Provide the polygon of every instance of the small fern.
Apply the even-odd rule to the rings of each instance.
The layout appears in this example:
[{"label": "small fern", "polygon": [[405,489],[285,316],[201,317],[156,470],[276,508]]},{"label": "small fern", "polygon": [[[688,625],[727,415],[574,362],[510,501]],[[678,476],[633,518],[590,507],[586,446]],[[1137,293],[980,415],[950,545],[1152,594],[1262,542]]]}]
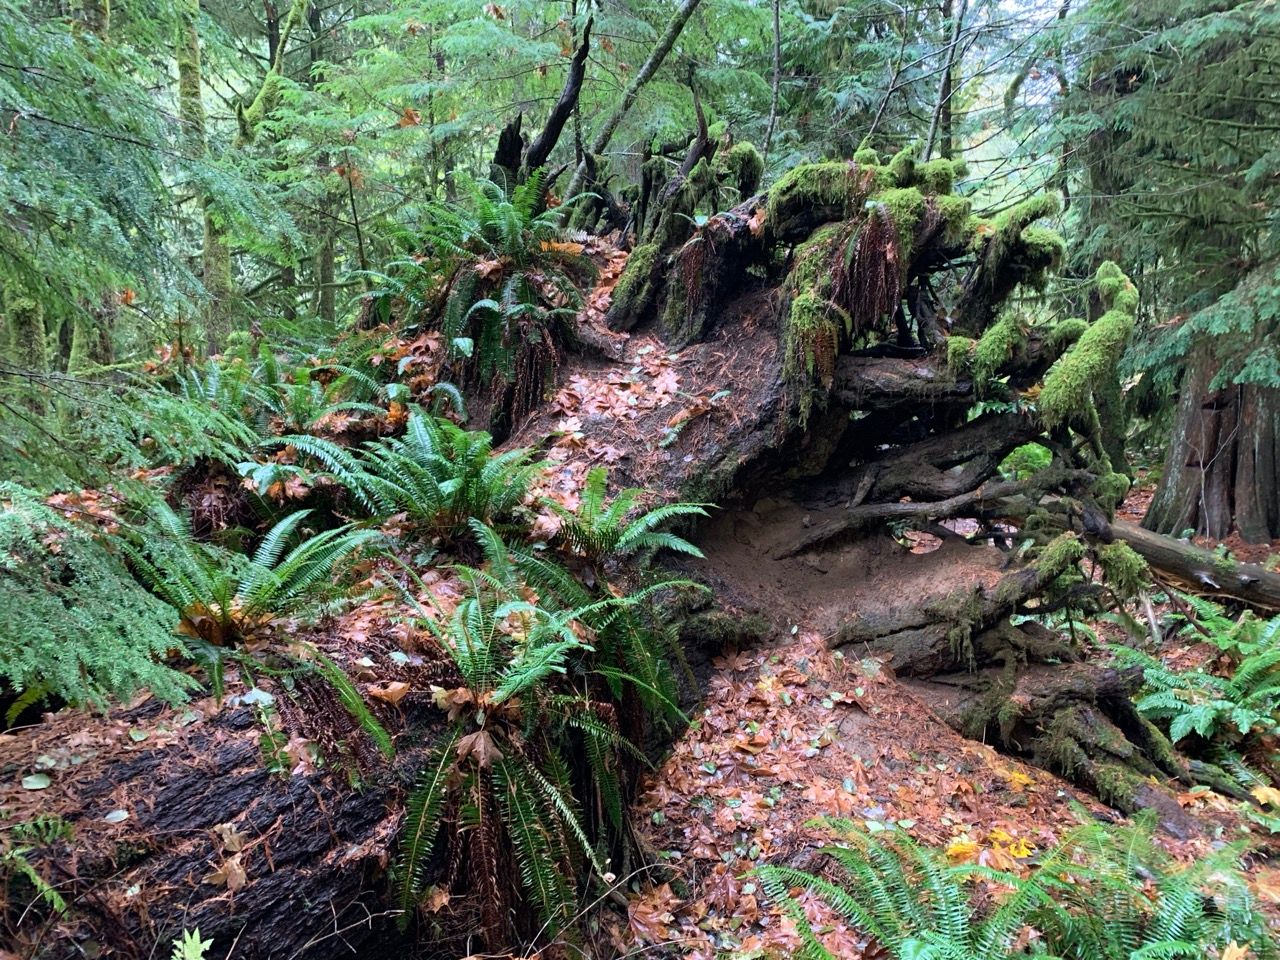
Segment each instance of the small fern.
[{"label": "small fern", "polygon": [[701,552],[685,539],[658,529],[664,523],[677,518],[708,515],[703,504],[679,503],[668,504],[632,516],[637,502],[646,491],[639,488],[629,488],[618,492],[612,500],[606,500],[607,469],[596,466],[588,472],[577,509],[572,511],[556,504],[550,504],[563,519],[558,541],[596,563],[608,557],[666,549],[701,557]]}]

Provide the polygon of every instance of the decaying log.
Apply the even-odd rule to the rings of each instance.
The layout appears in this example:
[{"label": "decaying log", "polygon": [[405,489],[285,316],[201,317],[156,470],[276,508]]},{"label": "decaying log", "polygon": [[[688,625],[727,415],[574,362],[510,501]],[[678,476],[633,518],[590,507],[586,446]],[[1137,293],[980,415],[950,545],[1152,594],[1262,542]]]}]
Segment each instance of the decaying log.
[{"label": "decaying log", "polygon": [[1186,838],[1202,835],[1203,827],[1179,805],[1166,783],[1173,781],[1189,784],[1195,781],[1184,762],[1172,750],[1166,738],[1138,713],[1131,699],[1142,683],[1139,670],[1123,671],[1086,663],[997,667],[975,672],[945,674],[907,684],[949,725],[966,736],[987,740],[1048,770],[1070,778],[1128,814],[1153,809],[1162,827],[1175,837]]},{"label": "decaying log", "polygon": [[1271,610],[1280,610],[1280,574],[1271,572],[1258,565],[1230,561],[1193,544],[1155,533],[1132,523],[1118,520],[1109,522],[1096,517],[1086,530],[1104,542],[1120,541],[1127,544],[1146,560],[1151,567],[1190,592],[1215,597],[1228,597]]},{"label": "decaying log", "polygon": [[[16,823],[56,814],[74,831],[73,839],[36,847],[26,855],[36,871],[57,889],[69,908],[64,916],[53,914],[33,890],[10,884],[6,944],[23,956],[67,960],[93,953],[105,958],[148,958],[168,955],[170,941],[192,928],[214,942],[208,957],[321,959],[349,956],[357,945],[376,939],[391,949],[406,950],[387,905],[387,869],[397,841],[404,787],[425,755],[417,746],[402,750],[393,769],[368,761],[362,783],[354,784],[335,755],[330,767],[291,774],[269,772],[260,739],[263,729],[249,707],[181,713],[150,700],[101,718],[67,712],[40,726],[0,736],[0,769],[29,772],[40,754],[58,761],[48,791],[23,791],[7,776],[0,803]],[[439,721],[419,710],[407,711],[434,725]]]}]

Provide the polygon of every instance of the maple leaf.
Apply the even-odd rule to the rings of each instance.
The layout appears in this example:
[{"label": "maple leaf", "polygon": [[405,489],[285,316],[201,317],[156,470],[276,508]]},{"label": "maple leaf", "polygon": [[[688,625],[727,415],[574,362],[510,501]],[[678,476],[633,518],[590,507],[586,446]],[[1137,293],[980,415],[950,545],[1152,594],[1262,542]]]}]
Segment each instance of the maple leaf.
[{"label": "maple leaf", "polygon": [[403,128],[406,127],[416,126],[421,124],[421,116],[418,110],[411,107],[405,107],[398,121],[398,126]]},{"label": "maple leaf", "polygon": [[767,216],[767,212],[766,208],[762,206],[748,219],[748,229],[752,236],[759,237],[763,234],[765,221]]},{"label": "maple leaf", "polygon": [[664,883],[628,904],[628,919],[632,931],[638,939],[652,943],[660,943],[668,939],[668,926],[674,922],[673,909],[680,903],[668,883]]},{"label": "maple leaf", "polygon": [[493,761],[502,759],[504,755],[494,741],[490,733],[485,730],[478,730],[460,739],[457,746],[457,753],[458,761],[462,762],[468,757],[474,755],[481,769],[487,769]]},{"label": "maple leaf", "polygon": [[1280,807],[1280,790],[1269,786],[1257,786],[1250,791],[1251,795],[1260,803],[1275,807]]},{"label": "maple leaf", "polygon": [[504,9],[496,3],[491,2],[484,5],[484,12],[490,16],[497,20],[502,20],[506,18],[506,13]]},{"label": "maple leaf", "polygon": [[1249,945],[1240,945],[1233,939],[1222,951],[1220,960],[1248,960],[1251,952]]}]

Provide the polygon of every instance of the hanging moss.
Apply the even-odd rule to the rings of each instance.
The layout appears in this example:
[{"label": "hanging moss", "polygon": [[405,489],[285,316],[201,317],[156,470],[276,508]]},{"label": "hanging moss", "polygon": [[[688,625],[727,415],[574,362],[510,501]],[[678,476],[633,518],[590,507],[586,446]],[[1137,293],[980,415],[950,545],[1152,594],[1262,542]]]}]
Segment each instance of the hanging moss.
[{"label": "hanging moss", "polygon": [[1136,596],[1149,582],[1150,571],[1147,562],[1129,546],[1122,542],[1115,542],[1104,546],[1097,551],[1097,558],[1103,572],[1104,581],[1122,598],[1130,598]]},{"label": "hanging moss", "polygon": [[1000,369],[1015,353],[1025,341],[1025,331],[1015,313],[1010,310],[1004,312],[995,323],[986,330],[978,341],[973,356],[973,370],[976,382],[984,382],[995,377]]},{"label": "hanging moss", "polygon": [[812,386],[817,383],[828,389],[833,379],[840,334],[840,322],[844,320],[838,307],[811,292],[802,292],[792,300],[784,335],[784,354],[783,375],[785,380],[799,394],[799,423],[804,426],[812,409]]},{"label": "hanging moss", "polygon": [[844,243],[846,231],[844,223],[832,223],[819,228],[806,240],[795,247],[793,266],[787,280],[788,289],[794,294],[813,293],[825,299],[831,298],[834,281],[833,265],[840,255],[840,249]]},{"label": "hanging moss", "polygon": [[1074,567],[1084,557],[1084,547],[1075,533],[1067,532],[1058,536],[1041,549],[1035,563],[1036,569],[1043,578],[1054,578]]},{"label": "hanging moss", "polygon": [[1119,268],[1109,262],[1099,268],[1099,291],[1106,303],[1109,299],[1113,306],[1081,334],[1075,345],[1051,367],[1045,378],[1039,401],[1040,415],[1046,426],[1053,427],[1072,421],[1086,422],[1097,417],[1091,402],[1099,386],[1115,379],[1115,368],[1128,342],[1134,326],[1137,302],[1135,294],[1131,294],[1132,284],[1121,273],[1119,281],[1115,275]]},{"label": "hanging moss", "polygon": [[966,337],[955,335],[947,339],[947,366],[953,376],[961,376],[971,371],[976,341]]},{"label": "hanging moss", "polygon": [[755,145],[749,142],[740,142],[726,150],[717,153],[713,166],[720,180],[737,191],[739,198],[747,198],[757,191],[764,172],[764,159]]}]

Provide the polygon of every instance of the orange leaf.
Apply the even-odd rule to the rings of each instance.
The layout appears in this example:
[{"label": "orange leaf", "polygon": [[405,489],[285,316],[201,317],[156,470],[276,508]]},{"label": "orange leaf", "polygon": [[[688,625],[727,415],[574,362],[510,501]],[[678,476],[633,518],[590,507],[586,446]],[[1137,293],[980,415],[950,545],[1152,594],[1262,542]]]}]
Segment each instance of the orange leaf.
[{"label": "orange leaf", "polygon": [[417,110],[411,107],[406,107],[398,121],[399,127],[406,127],[421,125],[421,115]]},{"label": "orange leaf", "polygon": [[398,704],[411,690],[410,684],[400,681],[393,681],[382,686],[372,687],[367,690],[369,696],[393,705]]}]

